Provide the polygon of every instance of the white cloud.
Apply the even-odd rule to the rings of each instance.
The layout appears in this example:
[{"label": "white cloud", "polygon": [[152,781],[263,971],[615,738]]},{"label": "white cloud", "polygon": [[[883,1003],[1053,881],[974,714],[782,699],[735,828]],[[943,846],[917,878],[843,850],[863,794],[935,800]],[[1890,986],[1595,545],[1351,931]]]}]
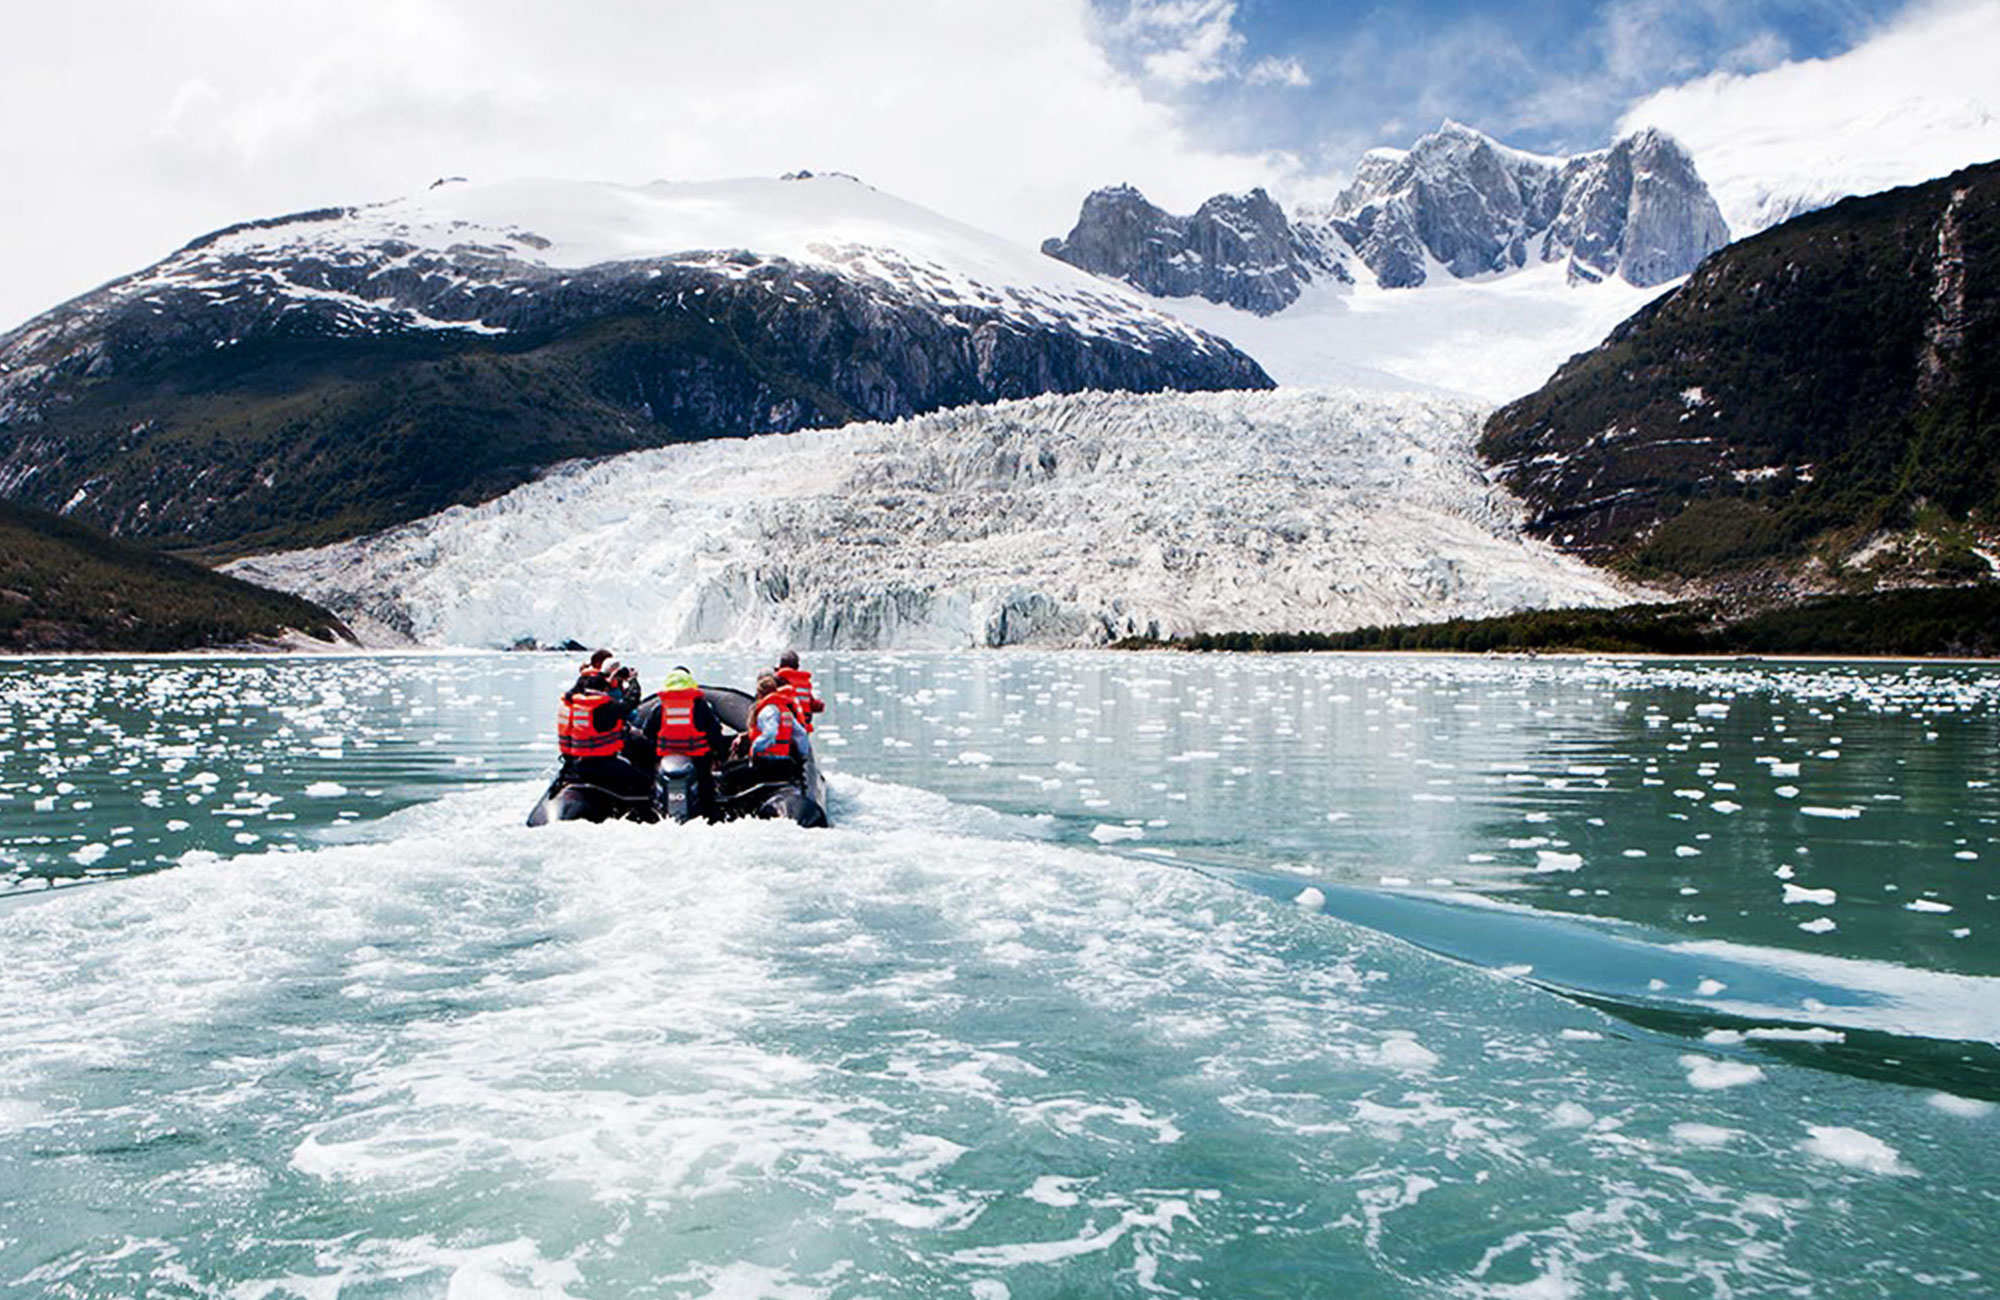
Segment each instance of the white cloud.
[{"label": "white cloud", "polygon": [[[776,174],[801,167],[849,171],[883,189],[1027,243],[1068,231],[1082,196],[1095,186],[1129,180],[1160,202],[1184,211],[1216,191],[1282,181],[1286,158],[1217,152],[1195,143],[1169,108],[1106,58],[1086,0],[1015,0],[1005,5],[921,5],[889,0],[679,0],[670,6],[631,0],[560,12],[527,0],[179,0],[170,6],[131,0],[123,5],[47,6],[18,21],[0,52],[0,120],[37,126],[0,137],[0,168],[16,201],[0,206],[0,328],[159,256],[200,233],[248,217],[413,193],[437,177],[550,175],[629,182]],[[1180,76],[1199,77],[1205,61],[1234,59],[1233,5],[1219,0],[1179,0],[1147,9],[1161,52],[1181,50]]]},{"label": "white cloud", "polygon": [[1650,95],[1633,106],[1618,124],[1621,133],[1645,126],[1663,127],[1686,143],[1738,238],[1794,213],[1844,197],[1924,181],[1969,164],[2000,158],[2000,78],[1995,75],[1994,54],[2000,50],[2000,5],[1990,0],[1945,0],[1917,6],[1893,25],[1840,57],[1786,63],[1755,74],[1720,72]]},{"label": "white cloud", "polygon": [[1271,84],[1299,88],[1309,87],[1313,81],[1299,61],[1293,57],[1282,57],[1271,56],[1263,59],[1250,68],[1246,79],[1253,84]]},{"label": "white cloud", "polygon": [[1148,78],[1174,89],[1216,83],[1234,74],[1246,41],[1235,29],[1236,4],[1231,0],[1133,0],[1123,22],[1114,27],[1140,52],[1140,62]]}]

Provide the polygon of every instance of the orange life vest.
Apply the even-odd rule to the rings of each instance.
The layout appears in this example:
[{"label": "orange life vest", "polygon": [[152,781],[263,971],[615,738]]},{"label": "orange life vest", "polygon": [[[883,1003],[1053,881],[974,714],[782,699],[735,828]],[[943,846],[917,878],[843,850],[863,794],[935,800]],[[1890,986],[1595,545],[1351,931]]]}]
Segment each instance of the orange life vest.
[{"label": "orange life vest", "polygon": [[775,670],[775,674],[785,685],[791,697],[791,708],[795,717],[809,731],[813,730],[812,714],[824,708],[823,703],[814,696],[811,683],[811,673],[807,670],[781,667]]},{"label": "orange life vest", "polygon": [[610,694],[596,690],[582,690],[566,696],[559,705],[557,727],[559,747],[563,756],[580,758],[613,756],[622,752],[624,733],[622,720],[605,730],[599,731],[593,718],[597,707],[612,702]]},{"label": "orange life vest", "polygon": [[[782,688],[756,701],[750,715],[751,752],[757,757],[774,758],[789,758],[793,756],[792,741],[795,708],[789,690]],[[755,747],[762,736],[758,729],[758,718],[766,705],[777,705],[777,722],[775,735],[769,747],[759,751]]]},{"label": "orange life vest", "polygon": [[658,694],[660,705],[656,750],[658,756],[677,755],[705,758],[710,752],[707,737],[694,723],[694,704],[703,695],[699,689],[661,690]]}]

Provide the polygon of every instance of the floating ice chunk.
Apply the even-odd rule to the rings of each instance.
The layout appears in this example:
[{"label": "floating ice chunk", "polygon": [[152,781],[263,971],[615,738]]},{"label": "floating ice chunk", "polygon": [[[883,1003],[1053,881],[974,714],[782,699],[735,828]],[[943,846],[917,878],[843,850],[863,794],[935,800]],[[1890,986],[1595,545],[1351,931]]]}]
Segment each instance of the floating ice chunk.
[{"label": "floating ice chunk", "polygon": [[1104,824],[1099,824],[1090,832],[1091,838],[1101,844],[1108,844],[1123,841],[1136,840],[1144,837],[1144,831],[1141,827]]},{"label": "floating ice chunk", "polygon": [[1306,911],[1318,912],[1325,906],[1326,897],[1321,889],[1309,885],[1298,893],[1293,900],[1296,906]]},{"label": "floating ice chunk", "polygon": [[1413,1035],[1405,1033],[1392,1033],[1377,1049],[1376,1056],[1380,1064],[1393,1069],[1423,1071],[1435,1068],[1440,1061],[1437,1055],[1417,1041]]},{"label": "floating ice chunk", "polygon": [[1995,1110],[1993,1102],[1941,1092],[1933,1092],[1929,1098],[1929,1104],[1944,1113],[1964,1118],[1983,1118]]},{"label": "floating ice chunk", "polygon": [[1673,1139],[1684,1145],[1712,1149],[1725,1146],[1742,1135],[1739,1131],[1719,1126],[1698,1122],[1685,1122],[1672,1125],[1668,1131]]},{"label": "floating ice chunk", "polygon": [[1858,818],[1862,811],[1859,807],[1833,807],[1806,805],[1800,807],[1799,811],[1802,815],[1814,817],[1834,819],[1851,819]]},{"label": "floating ice chunk", "polygon": [[1647,850],[1635,848],[1629,848],[1622,851],[1622,856],[1628,858],[1644,858],[1648,856]]},{"label": "floating ice chunk", "polygon": [[1786,883],[1783,887],[1782,901],[1787,905],[1805,903],[1829,907],[1838,901],[1837,891],[1831,888],[1817,889]]},{"label": "floating ice chunk", "polygon": [[1787,799],[1796,798],[1800,792],[1797,786],[1784,785],[1775,788],[1774,792],[1778,797]]},{"label": "floating ice chunk", "polygon": [[303,791],[304,795],[317,798],[329,798],[345,796],[349,791],[347,787],[332,781],[316,781],[307,785]]},{"label": "floating ice chunk", "polygon": [[1541,848],[1537,853],[1537,861],[1536,870],[1542,872],[1566,872],[1579,870],[1583,865],[1583,858],[1581,854],[1567,853]]},{"label": "floating ice chunk", "polygon": [[1595,1115],[1585,1107],[1573,1101],[1566,1100],[1557,1104],[1550,1113],[1550,1127],[1557,1129],[1588,1128],[1595,1120]]},{"label": "floating ice chunk", "polygon": [[1934,899],[1918,898],[1905,905],[1905,910],[1924,913],[1949,913],[1953,911],[1952,905]]},{"label": "floating ice chunk", "polygon": [[207,787],[212,787],[219,784],[220,778],[216,773],[209,771],[202,771],[187,779],[186,784]]},{"label": "floating ice chunk", "polygon": [[1724,799],[1711,802],[1708,806],[1714,811],[1721,814],[1732,814],[1740,810],[1742,806],[1734,801]]},{"label": "floating ice chunk", "polygon": [[1743,1032],[1743,1038],[1754,1041],[1798,1042],[1828,1044],[1845,1044],[1847,1035],[1843,1032],[1819,1026],[1793,1027],[1785,1026],[1754,1027]]},{"label": "floating ice chunk", "polygon": [[81,847],[70,854],[72,860],[83,866],[89,866],[99,861],[109,853],[109,846],[100,842],[92,842]]},{"label": "floating ice chunk", "polygon": [[1597,1031],[1571,1028],[1567,1028],[1560,1031],[1560,1036],[1563,1040],[1581,1042],[1596,1042],[1603,1041],[1604,1036]]},{"label": "floating ice chunk", "polygon": [[1701,850],[1690,845],[1676,845],[1675,852],[1677,857],[1687,858],[1701,856]]},{"label": "floating ice chunk", "polygon": [[1698,983],[1696,991],[1698,996],[1707,997],[1712,997],[1722,992],[1727,988],[1726,984],[1711,978],[1705,978]]},{"label": "floating ice chunk", "polygon": [[1721,1090],[1757,1082],[1765,1078],[1764,1072],[1760,1067],[1750,1063],[1717,1059],[1695,1054],[1686,1054],[1679,1059],[1687,1070],[1689,1084],[1698,1090],[1707,1091]]},{"label": "floating ice chunk", "polygon": [[1909,1175],[1915,1172],[1902,1163],[1898,1152],[1880,1139],[1857,1129],[1841,1126],[1807,1125],[1810,1138],[1800,1145],[1809,1154],[1867,1172],[1889,1175]]},{"label": "floating ice chunk", "polygon": [[1837,927],[1837,923],[1830,918],[1821,917],[1809,921],[1800,923],[1797,928],[1807,933],[1822,934],[1834,931]]},{"label": "floating ice chunk", "polygon": [[1774,762],[1769,765],[1770,775],[1774,777],[1798,777],[1801,772],[1801,762]]},{"label": "floating ice chunk", "polygon": [[35,810],[39,812],[53,812],[57,803],[57,796],[49,795],[35,800],[33,805]]},{"label": "floating ice chunk", "polygon": [[1730,711],[1730,705],[1722,702],[1705,702],[1695,705],[1695,715],[1706,717],[1726,717]]}]

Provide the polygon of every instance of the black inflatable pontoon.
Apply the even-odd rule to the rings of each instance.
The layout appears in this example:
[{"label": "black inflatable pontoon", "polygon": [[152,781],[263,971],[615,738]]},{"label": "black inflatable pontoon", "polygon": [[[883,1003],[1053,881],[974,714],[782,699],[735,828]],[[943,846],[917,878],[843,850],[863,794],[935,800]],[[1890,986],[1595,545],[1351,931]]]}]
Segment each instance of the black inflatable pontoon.
[{"label": "black inflatable pontoon", "polygon": [[[724,821],[747,817],[790,820],[807,827],[828,826],[823,778],[815,759],[712,761],[708,772],[699,761],[677,755],[657,759],[639,735],[660,708],[657,694],[645,699],[630,719],[624,761],[631,766],[629,781],[597,780],[565,768],[553,780],[528,817],[528,826],[540,826],[552,821],[583,820],[597,822],[618,818],[644,822],[705,820]],[[703,685],[702,690],[727,732],[735,736],[747,730],[752,697],[739,689]],[[650,773],[650,793],[620,789]]]}]

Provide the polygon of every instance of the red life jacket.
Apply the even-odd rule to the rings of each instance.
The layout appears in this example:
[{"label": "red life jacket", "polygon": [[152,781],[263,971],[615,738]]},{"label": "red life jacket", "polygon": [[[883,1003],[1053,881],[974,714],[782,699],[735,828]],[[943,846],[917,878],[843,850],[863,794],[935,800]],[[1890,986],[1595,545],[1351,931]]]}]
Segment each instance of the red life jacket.
[{"label": "red life jacket", "polygon": [[792,712],[799,722],[809,731],[813,730],[812,714],[822,710],[825,706],[813,694],[811,680],[812,674],[807,670],[781,667],[775,670],[775,674],[787,687],[792,698]]},{"label": "red life jacket", "polygon": [[671,754],[705,758],[710,752],[707,736],[694,723],[694,704],[703,695],[699,689],[661,690],[658,695],[660,703],[659,722],[656,744],[656,755],[663,756]]},{"label": "red life jacket", "polygon": [[[751,752],[757,757],[778,758],[793,757],[792,740],[795,707],[788,690],[782,688],[754,702],[750,717]],[[777,705],[777,722],[775,736],[769,747],[760,751],[755,750],[757,743],[762,737],[758,729],[758,718],[766,705]]]},{"label": "red life jacket", "polygon": [[603,757],[617,755],[622,751],[624,735],[622,720],[603,732],[597,729],[594,714],[597,708],[612,701],[610,694],[596,690],[576,691],[564,698],[559,705],[557,728],[560,752],[566,757]]}]

